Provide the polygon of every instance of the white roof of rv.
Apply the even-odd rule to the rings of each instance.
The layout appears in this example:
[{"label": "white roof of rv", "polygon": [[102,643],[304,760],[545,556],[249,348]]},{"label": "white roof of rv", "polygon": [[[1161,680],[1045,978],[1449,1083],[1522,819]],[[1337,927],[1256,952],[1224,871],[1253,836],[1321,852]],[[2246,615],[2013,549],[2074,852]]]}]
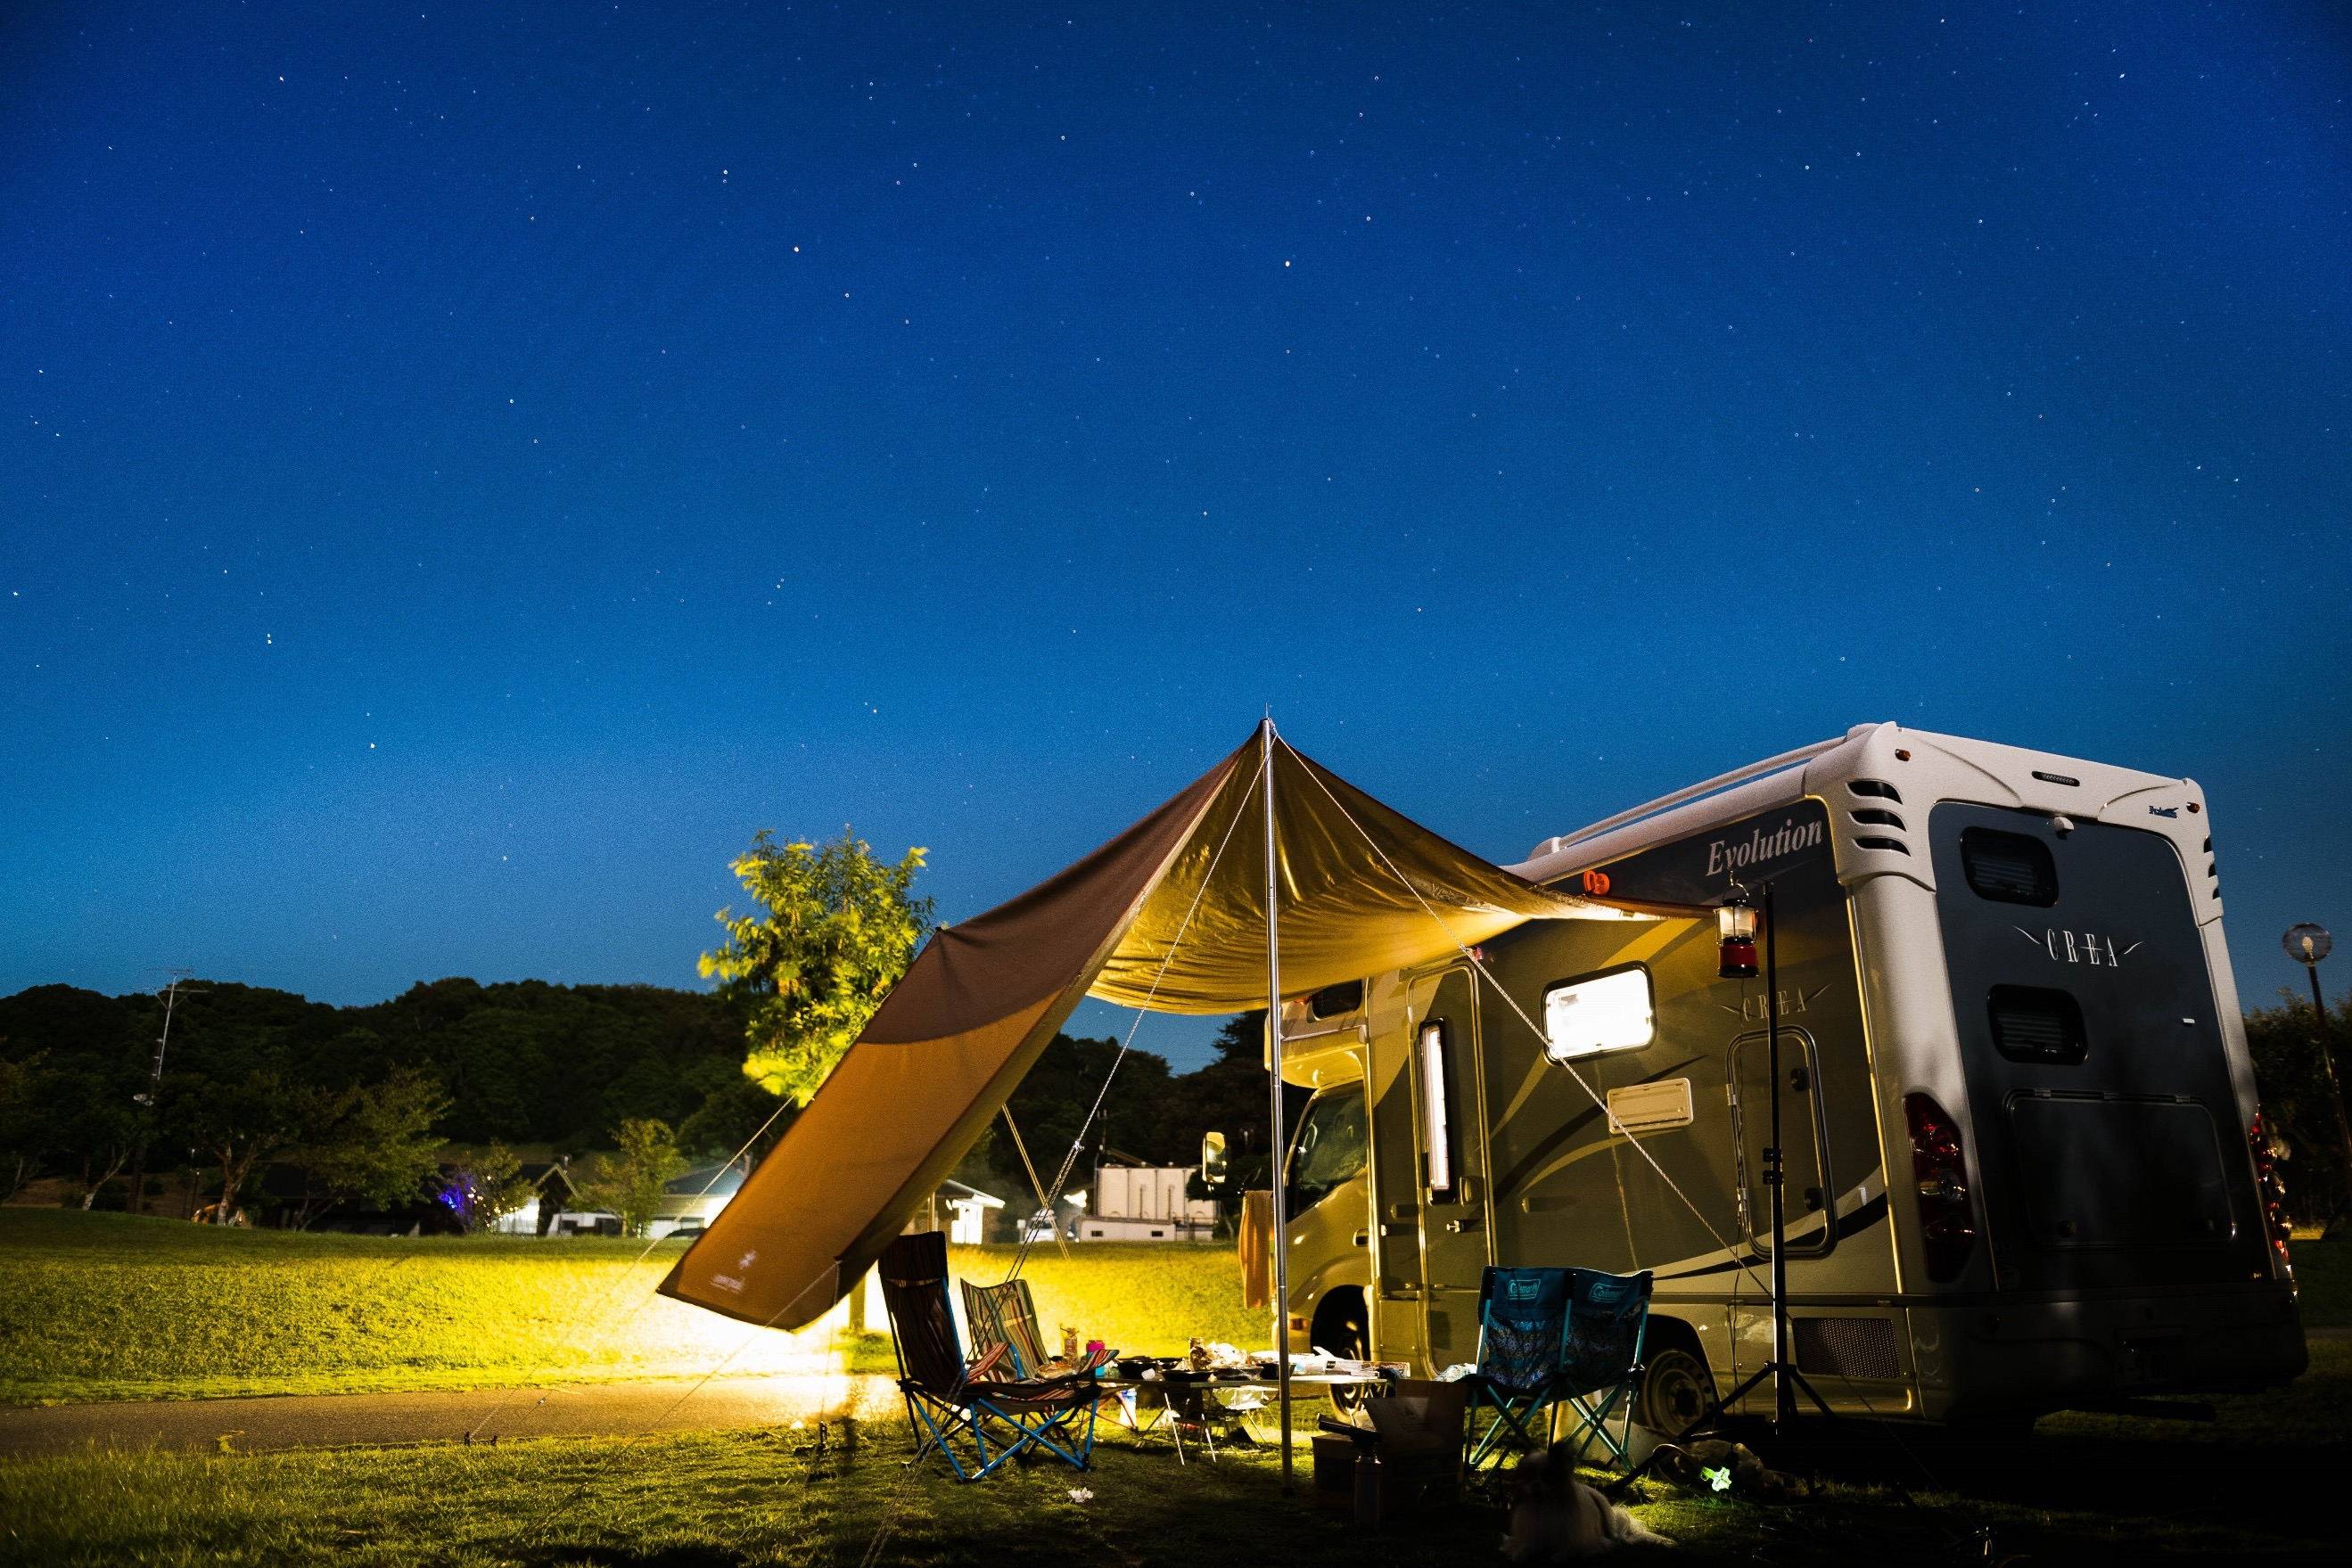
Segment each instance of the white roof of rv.
[{"label": "white roof of rv", "polygon": [[1844,735],[1777,755],[1710,779],[1536,845],[1526,861],[1505,869],[1538,884],[1700,829],[1763,810],[1803,791],[1813,776],[1835,778],[1841,766],[1858,762],[1869,743],[1881,737],[1937,749],[2017,789],[2042,792],[2038,780],[2087,788],[2082,797],[2052,802],[2063,810],[2152,789],[2181,787],[2186,780],[1981,740],[1905,728],[1889,722],[1854,727]]}]

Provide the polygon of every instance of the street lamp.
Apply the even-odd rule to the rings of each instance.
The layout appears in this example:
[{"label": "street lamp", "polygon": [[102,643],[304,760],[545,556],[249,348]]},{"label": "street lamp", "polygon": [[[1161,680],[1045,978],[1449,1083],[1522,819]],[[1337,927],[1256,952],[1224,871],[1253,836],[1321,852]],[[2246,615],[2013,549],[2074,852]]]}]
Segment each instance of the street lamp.
[{"label": "street lamp", "polygon": [[2344,1163],[2343,1176],[2347,1196],[2352,1196],[2352,1117],[2347,1117],[2346,1104],[2330,1049],[2328,1019],[2317,972],[2318,965],[2332,952],[2332,936],[2325,927],[2312,923],[2298,923],[2284,933],[2282,945],[2289,956],[2305,967],[2311,988],[2319,1053],[2326,1075],[2337,1123]]}]

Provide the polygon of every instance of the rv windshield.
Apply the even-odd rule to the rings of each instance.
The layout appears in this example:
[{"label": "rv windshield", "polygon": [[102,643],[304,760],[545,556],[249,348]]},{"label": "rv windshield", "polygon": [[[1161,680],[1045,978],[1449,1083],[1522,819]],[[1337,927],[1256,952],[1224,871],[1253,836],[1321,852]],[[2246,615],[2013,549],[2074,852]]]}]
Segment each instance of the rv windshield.
[{"label": "rv windshield", "polygon": [[1367,1124],[1360,1085],[1351,1085],[1319,1094],[1304,1112],[1287,1163],[1286,1211],[1294,1217],[1364,1171],[1368,1154]]}]

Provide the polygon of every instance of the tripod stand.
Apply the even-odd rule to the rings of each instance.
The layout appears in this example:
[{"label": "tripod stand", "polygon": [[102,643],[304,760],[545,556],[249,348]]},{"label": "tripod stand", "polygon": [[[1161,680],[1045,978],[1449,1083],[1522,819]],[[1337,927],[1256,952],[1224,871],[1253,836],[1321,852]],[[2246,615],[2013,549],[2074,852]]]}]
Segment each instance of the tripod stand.
[{"label": "tripod stand", "polygon": [[[1771,1425],[1775,1440],[1786,1436],[1796,1416],[1795,1394],[1801,1389],[1823,1416],[1835,1419],[1832,1410],[1791,1359],[1787,1293],[1785,1171],[1782,1124],[1783,1080],[1777,977],[1777,923],[1771,881],[1760,883],[1769,1107],[1769,1143],[1762,1152],[1762,1179],[1769,1190],[1772,1356],[1732,1389],[1714,1398],[1702,1412],[1608,1489],[1618,1491],[1645,1473],[1664,1448],[1681,1445],[1690,1435],[1722,1416],[1769,1378],[1773,1383],[1774,1405]],[[1754,977],[1752,931],[1744,961],[1736,956],[1738,939],[1732,931],[1734,920],[1724,919],[1723,977]],[[1726,913],[1746,908],[1745,890],[1736,883]]]}]

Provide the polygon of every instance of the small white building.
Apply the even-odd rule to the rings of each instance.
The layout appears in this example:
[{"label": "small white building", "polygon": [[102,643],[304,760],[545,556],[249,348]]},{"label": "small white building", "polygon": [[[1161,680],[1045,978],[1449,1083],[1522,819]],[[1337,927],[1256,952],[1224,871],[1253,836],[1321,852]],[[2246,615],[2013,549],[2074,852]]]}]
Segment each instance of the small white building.
[{"label": "small white building", "polygon": [[1212,1240],[1217,1216],[1216,1205],[1211,1200],[1187,1198],[1186,1190],[1192,1166],[1098,1166],[1087,1210],[1076,1218],[1076,1234],[1079,1240],[1167,1242]]},{"label": "small white building", "polygon": [[1006,1208],[1004,1199],[951,1179],[942,1181],[938,1191],[938,1202],[947,1212],[947,1231],[950,1243],[961,1245],[982,1245],[990,1239],[990,1214]]},{"label": "small white building", "polygon": [[745,1166],[732,1165],[693,1167],[667,1184],[663,1197],[646,1229],[649,1239],[680,1233],[698,1234],[723,1209],[743,1185],[749,1172]]}]

